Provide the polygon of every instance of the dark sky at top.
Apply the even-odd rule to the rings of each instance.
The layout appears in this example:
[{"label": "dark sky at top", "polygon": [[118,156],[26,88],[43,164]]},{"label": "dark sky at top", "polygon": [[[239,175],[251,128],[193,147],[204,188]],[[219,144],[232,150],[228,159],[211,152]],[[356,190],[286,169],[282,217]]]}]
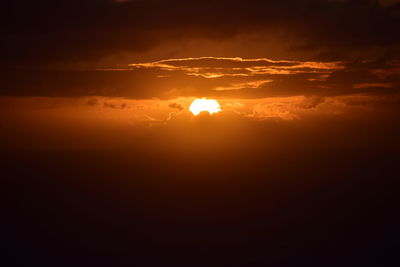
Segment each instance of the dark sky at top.
[{"label": "dark sky at top", "polygon": [[[3,64],[40,64],[58,61],[72,61],[95,60],[115,53],[145,51],[175,39],[185,42],[189,39],[198,37],[216,40],[229,39],[241,34],[282,35],[292,39],[292,48],[301,50],[314,49],[323,49],[325,53],[318,55],[318,60],[342,59],[355,50],[361,50],[379,46],[384,48],[386,57],[394,57],[400,40],[398,29],[400,25],[400,6],[394,0],[392,5],[383,5],[385,1],[365,0],[338,1],[334,0],[315,0],[245,1],[181,1],[177,0],[167,1],[145,0],[127,1],[97,0],[95,1],[3,1],[1,21],[2,33],[1,56]],[[268,51],[264,51],[266,57],[271,56]]]},{"label": "dark sky at top", "polygon": [[[332,95],[353,93],[351,88],[356,84],[363,84],[360,93],[368,93],[379,88],[379,94],[391,93],[394,87],[398,87],[400,27],[400,3],[396,1],[358,0],[344,1],[329,0],[229,1],[163,1],[149,0],[123,1],[100,0],[96,1],[9,1],[1,3],[1,26],[0,63],[3,86],[0,91],[2,95],[31,96],[69,96],[104,95],[137,98],[191,96],[256,97],[297,95],[289,90],[296,82],[300,94]],[[123,73],[115,73],[110,70],[125,69],[130,63],[152,62],[172,58],[205,57],[217,57],[266,58],[276,60],[294,60],[318,62],[341,62],[346,68],[328,73],[327,83],[310,83],[310,79],[316,79],[312,69],[300,75],[273,77],[267,75],[255,79],[274,80],[270,85],[258,88],[258,92],[251,92],[245,81],[215,79],[210,83],[205,78],[191,79],[184,74],[173,72],[171,78],[159,81],[158,77],[166,74],[158,69],[143,71],[132,69]],[[220,86],[229,87],[226,83],[242,84],[244,92],[224,93],[213,91]],[[196,88],[189,93],[183,89],[177,94],[166,96],[164,92],[174,88],[182,89],[189,86]],[[375,70],[387,73],[384,77],[365,77]],[[326,93],[321,91],[318,86],[335,87]],[[217,68],[221,65],[217,60],[211,67]],[[99,73],[99,68],[108,70]]]}]

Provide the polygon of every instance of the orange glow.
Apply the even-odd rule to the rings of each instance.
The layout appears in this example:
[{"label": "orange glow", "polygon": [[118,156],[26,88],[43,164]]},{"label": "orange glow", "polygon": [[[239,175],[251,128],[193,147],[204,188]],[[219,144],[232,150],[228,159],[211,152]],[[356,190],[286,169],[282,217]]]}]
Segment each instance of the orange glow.
[{"label": "orange glow", "polygon": [[204,98],[200,99],[195,99],[190,106],[189,109],[196,117],[201,112],[205,111],[209,113],[210,115],[221,111],[221,108],[219,104],[216,100],[212,99],[207,99]]}]

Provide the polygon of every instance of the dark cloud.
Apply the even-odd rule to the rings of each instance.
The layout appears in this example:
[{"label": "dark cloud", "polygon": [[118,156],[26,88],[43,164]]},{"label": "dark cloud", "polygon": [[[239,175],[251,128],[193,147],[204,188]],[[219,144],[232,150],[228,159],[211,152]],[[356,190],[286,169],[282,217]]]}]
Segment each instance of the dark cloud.
[{"label": "dark cloud", "polygon": [[[257,97],[303,95],[379,94],[396,93],[399,87],[399,68],[400,35],[396,33],[400,27],[400,4],[394,1],[360,0],[338,1],[326,0],[226,1],[185,1],[181,0],[117,1],[108,0],[88,1],[9,1],[1,4],[0,81],[0,96],[120,96],[140,99],[153,97],[166,98],[181,96]],[[254,48],[259,57],[244,60],[240,52],[230,58],[207,54],[206,50],[194,52],[192,58],[165,59],[152,50],[157,47],[166,55],[162,47],[176,41],[183,47],[192,41],[198,39],[214,41],[213,45],[218,47],[222,40],[234,43],[245,43],[255,39],[258,46]],[[277,45],[285,46],[294,51],[316,51],[317,56],[308,60],[269,60],[275,53],[264,47],[275,37],[286,39]],[[113,58],[122,53],[150,54],[154,60],[132,62],[130,66],[119,66],[119,58]],[[105,67],[98,61],[111,58],[112,66]],[[374,60],[368,61],[363,57],[372,56]],[[249,45],[246,50],[252,50],[253,46]]]},{"label": "dark cloud", "polygon": [[[400,83],[400,62],[392,60],[340,62],[315,62],[287,61],[282,65],[282,61],[274,61],[266,59],[214,58],[206,58],[207,63],[204,67],[204,58],[194,59],[182,58],[178,60],[167,60],[133,64],[129,67],[118,69],[79,70],[29,70],[11,69],[2,71],[0,75],[3,85],[0,89],[0,95],[8,96],[115,96],[139,99],[147,99],[155,97],[164,99],[183,96],[194,97],[201,97],[205,96],[239,98],[258,98],[276,96],[294,96],[298,95],[315,96],[332,96],[354,94],[394,94],[399,93]],[[179,62],[179,66],[174,63]]]},{"label": "dark cloud", "polygon": [[103,104],[105,108],[118,109],[124,110],[127,106],[127,104],[126,103],[118,104],[111,103],[107,102],[103,102],[105,103]]},{"label": "dark cloud", "polygon": [[184,109],[182,105],[178,103],[177,103],[173,102],[175,103],[171,103],[167,106],[174,109],[182,110]]},{"label": "dark cloud", "polygon": [[326,57],[345,55],[350,51],[374,47],[383,47],[387,53],[398,52],[400,38],[397,32],[400,25],[400,5],[395,3],[388,5],[375,0],[351,0],[347,1],[315,0],[285,0],[267,1],[255,0],[245,1],[185,1],[181,0],[163,1],[158,0],[140,1],[113,1],[109,0],[87,1],[57,1],[44,0],[40,1],[8,1],[1,4],[1,27],[2,41],[0,45],[1,63],[6,64],[40,64],[58,61],[72,61],[93,60],[121,52],[141,52],[174,40],[186,41],[198,37],[213,40],[229,39],[241,34],[272,35],[285,35],[293,40],[292,49],[323,49]]},{"label": "dark cloud", "polygon": [[304,102],[300,104],[301,107],[305,109],[311,109],[317,107],[317,106],[325,101],[325,98],[320,96],[309,96],[311,97],[307,97]]},{"label": "dark cloud", "polygon": [[86,105],[92,106],[96,106],[100,103],[99,102],[96,98],[90,98],[86,103],[88,104]]}]

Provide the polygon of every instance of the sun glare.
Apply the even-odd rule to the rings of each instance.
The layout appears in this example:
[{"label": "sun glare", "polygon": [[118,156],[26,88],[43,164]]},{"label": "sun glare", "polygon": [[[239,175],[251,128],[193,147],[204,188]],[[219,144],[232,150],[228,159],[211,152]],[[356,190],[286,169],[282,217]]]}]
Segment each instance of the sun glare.
[{"label": "sun glare", "polygon": [[195,99],[190,106],[189,109],[196,117],[199,114],[204,111],[208,112],[210,115],[221,111],[221,108],[219,104],[216,100],[212,99],[207,99],[204,98],[200,99]]}]

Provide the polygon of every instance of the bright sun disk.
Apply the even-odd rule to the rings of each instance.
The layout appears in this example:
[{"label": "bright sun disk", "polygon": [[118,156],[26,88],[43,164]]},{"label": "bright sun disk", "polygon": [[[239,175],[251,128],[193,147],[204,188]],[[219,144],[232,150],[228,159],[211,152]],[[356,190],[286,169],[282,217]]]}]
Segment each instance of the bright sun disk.
[{"label": "bright sun disk", "polygon": [[207,99],[204,98],[200,99],[195,99],[190,106],[189,109],[196,117],[199,114],[204,111],[208,112],[210,115],[221,111],[221,108],[219,104],[216,100],[212,99]]}]

